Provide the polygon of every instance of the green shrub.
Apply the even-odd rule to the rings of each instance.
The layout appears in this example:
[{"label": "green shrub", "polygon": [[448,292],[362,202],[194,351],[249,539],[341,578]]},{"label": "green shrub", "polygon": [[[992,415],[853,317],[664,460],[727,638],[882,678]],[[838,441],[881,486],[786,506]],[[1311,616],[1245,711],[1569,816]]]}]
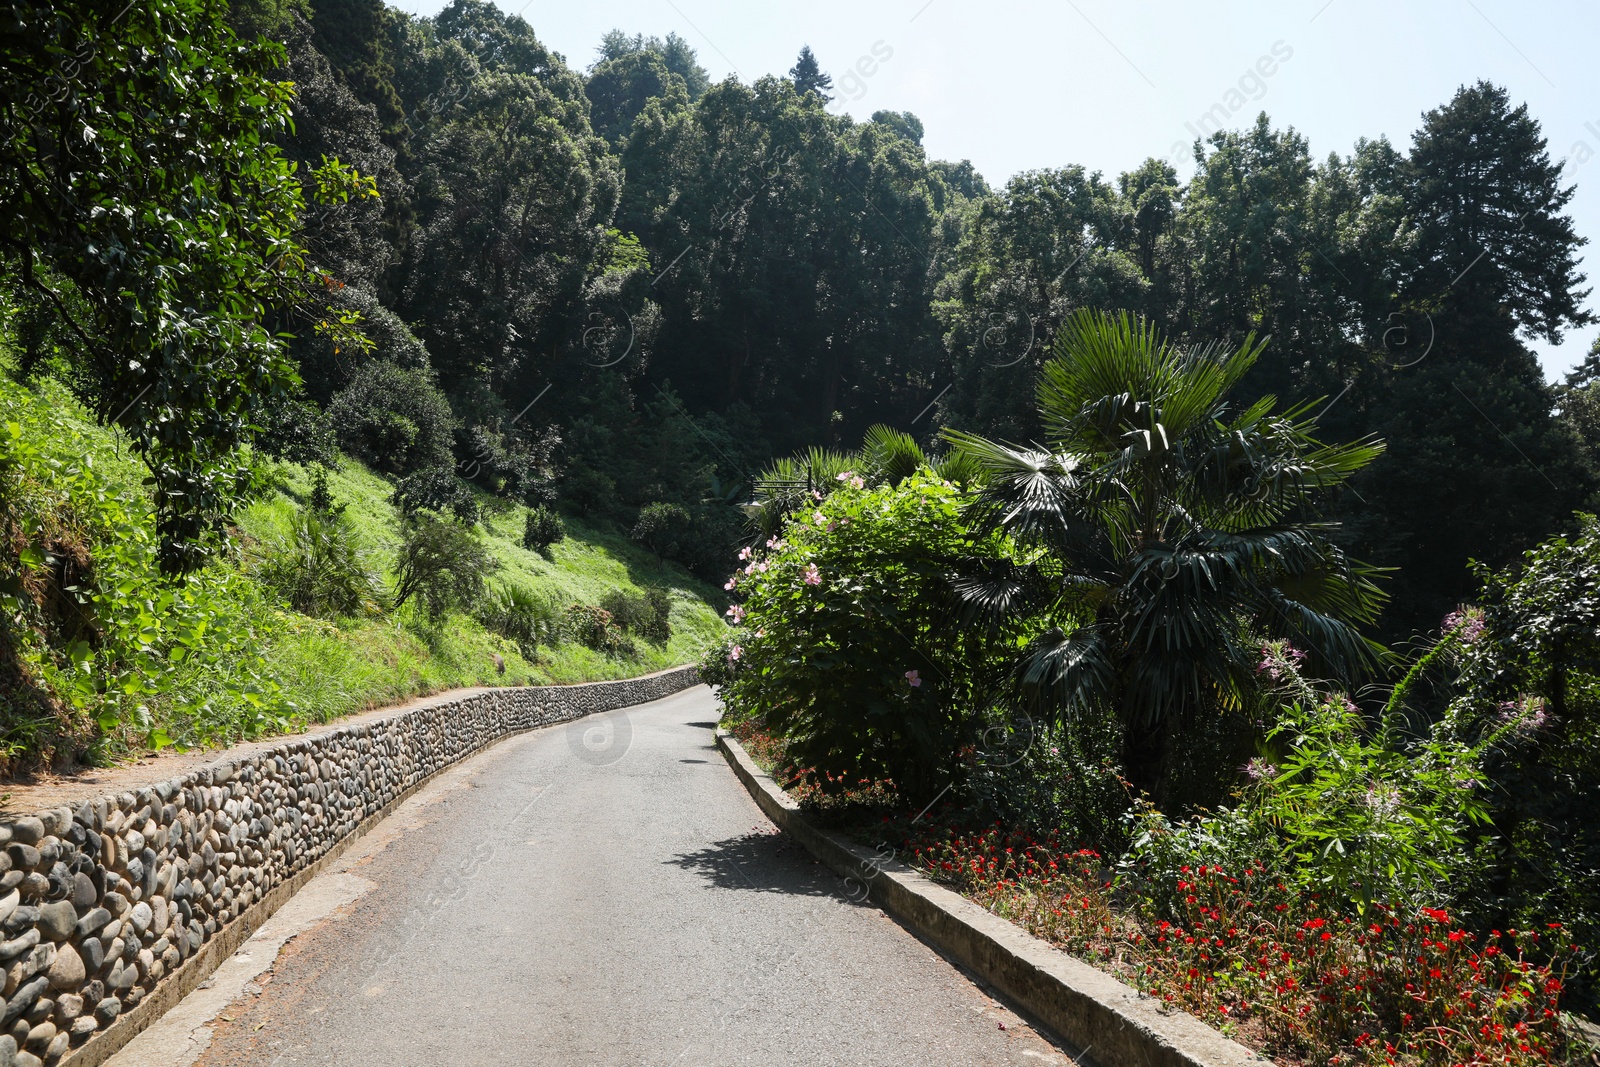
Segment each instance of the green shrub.
[{"label": "green shrub", "polygon": [[405,474],[426,469],[451,466],[454,420],[448,402],[426,368],[406,368],[380,359],[357,369],[349,384],[334,397],[327,410],[343,449],[388,474]]},{"label": "green shrub", "polygon": [[1112,719],[1076,721],[1061,727],[1044,725],[1020,716],[1014,719],[992,718],[972,751],[965,789],[986,823],[998,819],[1009,827],[1025,829],[1039,835],[1054,833],[1059,839],[1110,854],[1120,852],[1127,840],[1126,813],[1129,801],[1116,759],[1119,736]]},{"label": "green shrub", "polygon": [[378,579],[369,569],[353,523],[342,514],[320,514],[308,507],[297,513],[288,537],[270,546],[259,575],[264,583],[283,597],[294,610],[306,615],[325,618],[359,615],[374,615],[380,613]]},{"label": "green shrub", "polygon": [[687,506],[668,502],[651,503],[642,508],[629,536],[662,558],[680,563],[692,573],[712,581],[725,573],[728,560],[748,531],[740,512],[725,501],[712,501]]},{"label": "green shrub", "polygon": [[1373,727],[1343,694],[1319,694],[1300,678],[1297,666],[1302,655],[1280,640],[1264,646],[1262,672],[1283,683],[1286,702],[1266,740],[1265,751],[1243,768],[1247,781],[1236,807],[1184,823],[1173,823],[1146,804],[1135,815],[1134,842],[1123,869],[1142,883],[1170,884],[1183,867],[1217,866],[1232,871],[1257,862],[1302,892],[1320,894],[1335,907],[1367,915],[1378,909],[1452,905],[1458,876],[1469,867],[1467,835],[1472,826],[1486,821],[1488,807],[1480,796],[1485,752],[1501,740],[1497,735],[1469,745],[1455,740],[1445,724],[1423,737],[1405,737],[1388,716]]},{"label": "green shrub", "polygon": [[667,502],[654,502],[643,507],[630,535],[632,539],[644,545],[659,556],[666,558],[675,556],[679,550],[681,541],[688,537],[691,529],[691,519],[688,511],[683,505]]},{"label": "green shrub", "polygon": [[[733,680],[739,664],[732,651],[738,644],[739,638],[736,633],[731,633],[705,651],[698,665],[699,677],[704,684],[726,690]],[[750,718],[754,712],[748,708],[727,708],[724,713],[726,721],[730,723]]]},{"label": "green shrub", "polygon": [[789,744],[796,764],[810,769],[823,789],[865,778],[892,778],[910,802],[925,801],[961,772],[957,751],[973,741],[973,724],[990,705],[1004,662],[1008,630],[954,625],[959,607],[949,576],[959,559],[997,558],[1006,549],[1002,535],[973,538],[962,519],[964,493],[925,470],[895,486],[866,487],[849,476],[825,500],[793,513],[764,552],[744,550],[745,567],[726,584],[744,598],[728,612],[741,625],[727,655],[740,661],[722,695],[733,715],[757,715]]},{"label": "green shrub", "polygon": [[616,623],[609,611],[595,605],[573,604],[565,612],[563,624],[565,632],[585,646],[609,655],[631,657],[637,654],[636,648]]},{"label": "green shrub", "polygon": [[335,502],[327,482],[328,466],[319,464],[313,473],[312,487],[307,499],[307,507],[315,514],[326,516],[338,516],[343,514],[346,505]]},{"label": "green shrub", "polygon": [[477,523],[480,514],[476,498],[470,486],[456,474],[452,466],[440,466],[417,471],[398,480],[391,501],[401,512],[403,516],[410,516],[421,510],[448,511],[455,515],[462,523]]},{"label": "green shrub", "polygon": [[428,616],[436,618],[448,611],[471,606],[484,596],[486,579],[497,564],[475,531],[427,512],[419,512],[406,521],[403,540],[397,559],[394,605],[397,610],[410,599],[417,597]]},{"label": "green shrub", "polygon": [[560,639],[563,623],[563,612],[554,600],[518,583],[507,582],[487,599],[477,617],[488,628],[517,643],[525,658],[530,658],[539,644],[554,646]]},{"label": "green shrub", "polygon": [[619,589],[606,593],[599,605],[611,615],[616,625],[653,643],[663,646],[671,637],[670,619],[671,594],[661,587],[649,587],[640,595]]},{"label": "green shrub", "polygon": [[564,540],[566,536],[565,526],[559,514],[547,506],[542,504],[530,508],[526,516],[522,540],[523,547],[546,555],[549,547]]}]

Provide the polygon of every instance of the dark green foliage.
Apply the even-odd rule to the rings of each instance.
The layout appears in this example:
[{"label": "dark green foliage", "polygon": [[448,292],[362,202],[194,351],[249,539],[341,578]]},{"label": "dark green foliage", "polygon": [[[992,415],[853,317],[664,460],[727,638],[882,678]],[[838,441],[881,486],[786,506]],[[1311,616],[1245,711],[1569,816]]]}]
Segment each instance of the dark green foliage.
[{"label": "dark green foliage", "polygon": [[[1498,574],[1480,566],[1482,614],[1454,615],[1446,624],[1465,650],[1447,723],[1466,740],[1500,734],[1484,764],[1491,787],[1485,795],[1493,825],[1477,835],[1475,877],[1463,888],[1481,925],[1524,927],[1557,916],[1574,928],[1575,938],[1588,945],[1600,932],[1600,829],[1590,814],[1593,797],[1600,791],[1600,558],[1600,520],[1584,514],[1577,536],[1547,541]],[[1592,1005],[1600,988],[1600,967],[1586,966],[1581,996]]]},{"label": "dark green foliage", "polygon": [[639,513],[639,518],[631,532],[631,537],[662,557],[676,554],[691,531],[692,522],[688,510],[681,505],[667,502],[657,502],[645,506]]},{"label": "dark green foliage", "polygon": [[393,502],[406,517],[427,510],[452,513],[458,521],[470,525],[479,519],[479,506],[470,486],[449,467],[434,467],[416,471],[398,480],[393,495]]},{"label": "dark green foliage", "polygon": [[386,131],[398,132],[403,119],[401,103],[394,87],[395,72],[388,45],[387,24],[392,16],[382,0],[313,0],[314,45],[330,62],[341,78],[362,100],[375,109]]},{"label": "dark green foliage", "polygon": [[392,603],[396,610],[415,597],[429,618],[436,618],[451,610],[472,609],[483,599],[486,589],[486,579],[496,564],[475,530],[427,512],[418,512],[407,520],[395,566],[396,581]]},{"label": "dark green foliage", "polygon": [[336,286],[327,293],[328,304],[335,313],[358,316],[369,347],[351,347],[340,339],[313,331],[303,332],[290,342],[289,351],[297,361],[306,392],[311,399],[326,407],[340,391],[348,388],[375,363],[387,364],[428,377],[430,364],[427,351],[400,319],[367,290],[351,286]]},{"label": "dark green foliage", "polygon": [[605,34],[598,49],[597,67],[609,61],[615,61],[643,52],[653,53],[660,58],[666,70],[682,79],[691,100],[698,100],[710,86],[709,74],[699,65],[695,51],[682,37],[670,32],[664,40],[639,34],[630,37],[622,31],[613,29]]},{"label": "dark green foliage", "polygon": [[287,391],[273,396],[263,404],[260,416],[260,426],[254,441],[255,448],[266,456],[304,465],[314,464],[331,465],[337,461],[338,441],[332,421],[324,411],[308,398],[295,391]]},{"label": "dark green foliage", "polygon": [[335,502],[327,482],[328,467],[319,465],[314,469],[312,487],[307,499],[307,508],[315,514],[328,517],[338,517],[345,511],[346,505]]},{"label": "dark green foliage", "polygon": [[0,194],[0,247],[5,269],[51,308],[77,372],[69,377],[96,415],[125,429],[155,480],[162,566],[168,573],[194,570],[207,559],[206,535],[228,514],[249,482],[237,451],[265,400],[290,384],[293,374],[267,321],[269,313],[300,309],[302,321],[314,320],[304,253],[295,231],[303,205],[299,183],[275,143],[288,129],[289,89],[273,80],[282,49],[237,42],[225,19],[225,5],[156,0],[121,9],[85,2],[19,6],[0,46],[0,164],[8,178]]},{"label": "dark green foliage", "polygon": [[965,787],[966,796],[979,807],[985,823],[998,818],[1008,826],[1024,828],[1042,836],[1055,830],[1061,839],[1114,856],[1126,846],[1127,791],[1121,779],[1118,758],[1120,739],[1111,720],[1081,721],[1064,728],[1047,726],[1023,716],[995,717],[985,725],[981,745],[975,746]]},{"label": "dark green foliage", "polygon": [[547,552],[551,545],[558,543],[565,539],[566,533],[564,524],[559,514],[547,506],[538,505],[529,509],[525,521],[522,541],[523,547],[543,554]]},{"label": "dark green foliage", "polygon": [[814,94],[822,104],[827,104],[832,98],[830,91],[833,87],[831,76],[821,70],[818,62],[809,45],[804,45],[798,56],[796,64],[789,70],[789,76],[793,83],[797,94],[803,97],[809,93]]},{"label": "dark green foliage", "polygon": [[454,421],[449,405],[425,369],[413,369],[383,361],[370,362],[355,372],[349,385],[335,395],[328,409],[342,448],[385,473],[400,474],[451,467],[453,461],[452,444]]},{"label": "dark green foliage", "polygon": [[1394,627],[1428,630],[1446,608],[1473,593],[1468,560],[1500,566],[1557,529],[1598,484],[1569,428],[1550,414],[1556,400],[1533,354],[1518,335],[1557,338],[1561,329],[1591,321],[1578,302],[1584,292],[1576,267],[1578,239],[1564,210],[1572,195],[1526,107],[1512,108],[1503,89],[1481,83],[1462,89],[1448,105],[1429,112],[1397,174],[1415,230],[1399,300],[1421,341],[1432,338],[1432,350],[1420,364],[1390,374],[1371,404],[1370,426],[1391,440],[1393,451],[1355,484],[1366,502],[1350,502],[1350,511],[1367,518],[1358,528],[1363,550],[1376,563],[1396,566]]},{"label": "dark green foliage", "polygon": [[920,119],[910,111],[902,112],[881,110],[873,113],[870,121],[885,125],[907,140],[921,146],[924,133],[924,126]]},{"label": "dark green foliage", "polygon": [[636,51],[621,57],[602,61],[593,68],[584,89],[592,104],[590,120],[596,133],[615,143],[625,142],[636,117],[651,99],[659,99],[664,110],[673,111],[686,108],[689,103],[688,92],[681,78],[669,71],[660,54],[650,51]]},{"label": "dark green foliage", "polygon": [[352,520],[342,514],[306,507],[296,514],[288,538],[270,547],[260,572],[263,582],[278,593],[298,613],[324,618],[377,614],[379,609],[378,578],[369,568]]},{"label": "dark green foliage", "polygon": [[[294,81],[295,93],[292,105],[293,134],[279,139],[285,156],[298,165],[303,194],[309,203],[315,201],[315,170],[325,158],[338,158],[374,180],[380,196],[363,198],[336,211],[312,210],[302,235],[314,264],[323,275],[323,287],[337,303],[343,286],[374,295],[385,291],[385,272],[394,260],[408,200],[408,186],[398,169],[395,149],[384,140],[385,130],[394,133],[396,112],[391,90],[378,107],[354,91],[312,44],[313,30],[305,19],[296,16],[278,39],[287,43],[287,63],[277,76]],[[360,308],[368,320],[374,316],[371,306]],[[304,330],[297,340],[302,343],[315,333]],[[312,390],[320,402],[326,400],[326,392]]]},{"label": "dark green foliage", "polygon": [[623,590],[613,590],[602,598],[600,607],[609,612],[614,623],[627,631],[655,644],[663,645],[669,640],[671,633],[669,618],[671,603],[671,593],[659,587],[649,587],[641,594],[633,594]]},{"label": "dark green foliage", "polygon": [[1304,407],[1278,413],[1271,397],[1244,408],[1230,398],[1264,347],[1248,337],[1239,348],[1176,349],[1142,320],[1079,312],[1062,328],[1037,395],[1046,435],[1041,446],[1024,450],[952,431],[947,437],[987,472],[971,517],[979,530],[998,529],[1044,555],[1025,564],[970,568],[959,585],[971,616],[997,623],[1037,617],[1050,625],[1021,652],[1012,675],[1012,692],[1035,715],[1060,722],[1116,716],[1122,724],[1124,773],[1141,789],[1166,790],[1172,756],[1167,737],[1174,727],[1241,711],[1252,686],[1261,634],[1287,638],[1310,653],[1319,676],[1352,680],[1376,664],[1375,651],[1357,628],[1372,621],[1384,599],[1364,567],[1347,559],[1322,526],[1307,521],[1329,494],[1383,451],[1381,442],[1323,445],[1316,437],[1316,419]]}]

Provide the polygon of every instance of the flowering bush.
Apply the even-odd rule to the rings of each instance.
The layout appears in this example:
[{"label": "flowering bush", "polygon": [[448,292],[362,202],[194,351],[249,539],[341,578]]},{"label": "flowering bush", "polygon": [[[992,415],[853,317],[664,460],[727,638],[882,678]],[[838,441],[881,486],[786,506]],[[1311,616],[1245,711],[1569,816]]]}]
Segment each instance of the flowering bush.
[{"label": "flowering bush", "polygon": [[1007,547],[1000,535],[974,539],[961,520],[962,491],[924,470],[893,486],[868,487],[848,471],[827,497],[792,513],[776,536],[741,553],[742,566],[726,584],[738,600],[728,615],[738,626],[713,673],[726,677],[722,696],[733,717],[757,716],[785,739],[810,781],[825,790],[863,778],[895,781],[913,798],[942,771],[954,770],[963,741],[968,741],[1004,661],[998,651],[1007,634],[953,625],[958,605],[950,581],[956,559],[999,556]]},{"label": "flowering bush", "polygon": [[[1358,919],[1333,906],[1327,894],[1302,892],[1262,865],[1181,867],[1155,884],[1144,878],[1115,879],[1100,853],[1064,846],[1053,836],[1029,837],[995,827],[969,832],[914,823],[902,827],[901,858],[1033,932],[1270,1054],[1324,1064],[1535,1065],[1561,1060],[1568,1048],[1559,1005],[1574,951],[1560,925],[1473,935],[1443,909],[1396,910],[1380,907]],[[1176,915],[1151,899],[1177,900]]]}]

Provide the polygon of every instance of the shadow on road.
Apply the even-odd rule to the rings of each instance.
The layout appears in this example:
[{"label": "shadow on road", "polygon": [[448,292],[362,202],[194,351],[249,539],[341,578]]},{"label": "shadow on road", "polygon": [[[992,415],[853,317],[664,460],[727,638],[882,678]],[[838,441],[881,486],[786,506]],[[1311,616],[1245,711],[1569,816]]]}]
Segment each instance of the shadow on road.
[{"label": "shadow on road", "polygon": [[769,831],[749,833],[715,842],[695,851],[680,854],[666,861],[685,870],[701,874],[712,887],[807,896],[834,896],[845,902],[844,881],[815,861],[800,847],[781,834]]}]

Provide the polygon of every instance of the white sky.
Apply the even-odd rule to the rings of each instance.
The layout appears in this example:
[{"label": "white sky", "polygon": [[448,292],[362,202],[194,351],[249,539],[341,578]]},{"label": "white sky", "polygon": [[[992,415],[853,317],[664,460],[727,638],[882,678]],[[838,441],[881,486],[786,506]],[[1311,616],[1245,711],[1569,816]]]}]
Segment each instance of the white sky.
[{"label": "white sky", "polygon": [[[997,188],[1018,171],[1078,163],[1113,176],[1152,155],[1170,157],[1183,145],[1179,174],[1189,174],[1187,125],[1220,102],[1273,47],[1293,53],[1269,77],[1245,84],[1251,99],[1232,116],[1230,126],[1246,126],[1260,110],[1307,135],[1314,158],[1350,150],[1358,137],[1386,135],[1404,149],[1424,110],[1446,103],[1459,85],[1484,78],[1502,85],[1542,123],[1554,159],[1572,156],[1566,174],[1578,191],[1568,207],[1579,233],[1600,245],[1600,22],[1595,0],[1215,0],[1202,4],[1177,0],[1067,0],[1045,3],[956,0],[820,0],[782,5],[730,0],[497,0],[503,9],[527,19],[540,39],[578,68],[588,67],[605,30],[662,36],[673,30],[690,41],[715,82],[734,72],[746,83],[765,73],[786,73],[801,45],[809,42],[840,94],[829,108],[865,119],[876,109],[911,110],[924,122],[930,157],[969,160]],[[1560,375],[1583,358],[1600,325],[1571,333],[1560,347],[1536,344],[1548,375]],[[420,15],[438,12],[444,0],[389,0]],[[847,72],[875,48],[888,57],[847,82]],[[1600,282],[1600,248],[1583,249],[1591,285]]]}]

